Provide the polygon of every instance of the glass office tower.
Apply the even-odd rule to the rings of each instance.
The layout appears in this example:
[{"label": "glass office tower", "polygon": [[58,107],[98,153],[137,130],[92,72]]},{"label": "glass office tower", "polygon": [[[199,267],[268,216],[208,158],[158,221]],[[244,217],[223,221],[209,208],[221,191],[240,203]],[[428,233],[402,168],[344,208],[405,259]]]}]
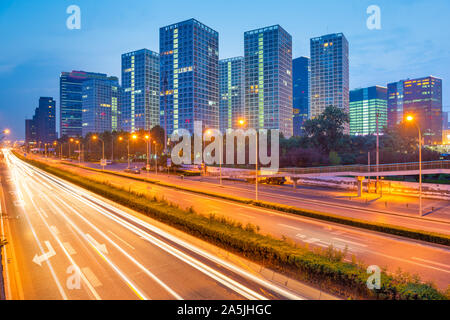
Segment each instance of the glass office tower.
[{"label": "glass office tower", "polygon": [[100,73],[95,73],[80,71],[74,71],[70,72],[62,72],[60,76],[60,137],[76,137],[82,135],[82,86],[83,82],[89,79],[106,79],[108,75]]},{"label": "glass office tower", "polygon": [[304,133],[304,129],[303,125],[305,121],[309,118],[309,104],[310,70],[310,59],[306,57],[300,57],[293,60],[293,132],[294,136],[302,136]]},{"label": "glass office tower", "polygon": [[107,131],[109,132],[118,130],[118,125],[120,120],[119,111],[121,91],[117,77],[111,77],[107,79],[93,79],[84,81],[82,89],[82,135],[85,136],[89,133],[102,133]]},{"label": "glass office tower", "polygon": [[279,25],[272,26],[246,32],[244,36],[245,56],[245,115],[248,121],[248,127],[256,129],[279,129],[282,134],[286,137],[291,137],[293,134],[292,69],[292,37]]},{"label": "glass office tower", "polygon": [[43,144],[48,143],[53,143],[57,139],[56,128],[56,101],[51,97],[40,97],[38,106],[35,110],[35,113],[32,119],[28,119],[25,121],[26,127],[25,126],[26,134],[26,143],[39,143]]},{"label": "glass office tower", "polygon": [[427,77],[409,80],[404,80],[397,82],[388,84],[388,126],[392,128],[404,121],[404,117],[408,115],[413,115],[417,121],[423,133],[426,145],[440,144],[442,141],[442,113],[443,109],[442,102],[442,80],[435,77]]},{"label": "glass office tower", "polygon": [[219,93],[220,97],[219,110],[219,114],[220,130],[224,133],[226,133],[227,129],[237,129],[239,119],[244,118],[244,57],[236,57],[234,58],[225,59],[219,61]]},{"label": "glass office tower", "polygon": [[310,117],[314,118],[322,114],[327,107],[332,106],[339,108],[349,113],[349,45],[347,40],[343,33],[337,33],[310,39],[311,61],[311,83],[310,106]]},{"label": "glass office tower", "polygon": [[142,129],[147,131],[151,130],[154,126],[159,125],[160,106],[159,71],[160,67],[159,54],[146,49],[122,54],[122,83],[123,95],[121,101],[121,129],[128,132],[134,132]]},{"label": "glass office tower", "polygon": [[160,104],[160,124],[170,135],[173,131],[183,128],[193,133],[194,127],[194,121],[203,121],[203,128],[219,129],[219,36],[217,32],[194,19],[185,21],[160,28],[160,87],[161,91]]},{"label": "glass office tower", "polygon": [[387,124],[387,87],[374,86],[373,87],[357,89],[350,92],[350,135],[367,135],[376,134],[377,130],[377,113],[378,115],[378,123],[379,133],[383,133],[383,129]]}]

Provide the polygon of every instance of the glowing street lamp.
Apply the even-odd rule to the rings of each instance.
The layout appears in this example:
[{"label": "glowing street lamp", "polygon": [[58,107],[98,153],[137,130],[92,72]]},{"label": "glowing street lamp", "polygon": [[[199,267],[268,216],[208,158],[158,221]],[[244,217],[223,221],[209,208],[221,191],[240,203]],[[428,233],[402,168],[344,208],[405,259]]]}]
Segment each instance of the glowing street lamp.
[{"label": "glowing street lamp", "polygon": [[414,116],[410,115],[406,116],[406,121],[415,124],[418,130],[419,138],[419,215],[421,216],[423,215],[422,198],[422,149],[423,141],[420,127],[416,121],[415,120]]},{"label": "glowing street lamp", "polygon": [[92,136],[92,138],[95,142],[96,141],[98,140],[102,142],[102,156],[101,165],[104,171],[104,169],[106,160],[105,159],[105,144],[103,140],[96,135]]}]

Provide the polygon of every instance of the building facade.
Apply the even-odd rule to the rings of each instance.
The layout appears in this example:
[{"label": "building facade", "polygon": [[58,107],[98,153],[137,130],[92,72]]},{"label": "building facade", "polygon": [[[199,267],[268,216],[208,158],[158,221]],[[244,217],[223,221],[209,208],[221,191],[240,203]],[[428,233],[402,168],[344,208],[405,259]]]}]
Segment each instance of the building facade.
[{"label": "building facade", "polygon": [[310,105],[310,117],[314,118],[322,114],[327,107],[332,106],[339,108],[348,113],[349,111],[349,44],[343,33],[337,33],[314,38],[310,40],[311,59],[311,82]]},{"label": "building facade", "polygon": [[350,93],[350,108],[349,112],[350,116],[350,134],[355,136],[362,135],[371,135],[377,133],[377,120],[378,122],[378,132],[383,133],[383,128],[387,126],[387,87],[375,86],[373,87],[352,90]]},{"label": "building facade", "polygon": [[100,73],[95,73],[80,71],[74,71],[70,72],[62,72],[60,76],[60,137],[77,137],[82,135],[82,88],[83,82],[89,79],[106,79],[108,75]]},{"label": "building facade", "polygon": [[304,123],[309,117],[309,111],[310,107],[309,103],[310,81],[310,59],[306,57],[300,57],[293,60],[293,122],[293,136],[302,136],[304,133]]},{"label": "building facade", "polygon": [[247,119],[249,128],[260,129],[279,129],[282,134],[286,137],[290,137],[293,135],[292,66],[292,39],[291,35],[278,25],[245,32],[244,36],[245,58],[245,116]]},{"label": "building facade", "polygon": [[429,145],[440,144],[442,141],[442,113],[443,109],[442,104],[442,80],[435,77],[427,77],[409,80],[404,80],[394,83],[388,84],[388,126],[392,128],[403,122],[405,116],[410,115],[414,116],[424,136],[425,144]]},{"label": "building facade", "polygon": [[160,67],[159,54],[146,49],[122,54],[122,85],[123,93],[121,101],[121,129],[128,132],[133,132],[141,130],[148,131],[160,123],[160,96],[159,81],[160,83],[159,71]]},{"label": "building facade", "polygon": [[53,143],[57,139],[56,126],[56,101],[51,97],[40,97],[38,106],[35,110],[35,113],[32,119],[25,120],[25,129],[26,143],[35,143],[39,144]]},{"label": "building facade", "polygon": [[447,130],[450,129],[449,122],[449,112],[443,112],[443,130]]},{"label": "building facade", "polygon": [[194,19],[185,21],[160,28],[160,123],[169,135],[179,129],[186,129],[193,133],[194,129],[194,121],[202,121],[203,128],[214,129],[219,129],[219,33]]},{"label": "building facade", "polygon": [[236,57],[234,58],[225,59],[219,61],[219,94],[220,98],[219,107],[219,116],[220,130],[224,133],[229,129],[236,129],[238,126],[238,121],[244,118],[244,105],[245,101],[244,92],[244,57]]},{"label": "building facade", "polygon": [[83,82],[82,91],[82,136],[85,136],[90,133],[99,133],[117,131],[119,126],[120,120],[119,110],[121,93],[121,89],[119,85],[117,77],[111,77],[107,79],[92,79]]}]

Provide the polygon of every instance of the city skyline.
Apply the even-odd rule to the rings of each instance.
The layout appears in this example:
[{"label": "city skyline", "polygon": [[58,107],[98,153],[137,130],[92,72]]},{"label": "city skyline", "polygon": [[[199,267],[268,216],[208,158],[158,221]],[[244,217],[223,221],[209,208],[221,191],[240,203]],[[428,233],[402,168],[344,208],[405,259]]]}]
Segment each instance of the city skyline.
[{"label": "city skyline", "polygon": [[[449,70],[445,55],[447,43],[440,42],[440,30],[445,30],[447,22],[434,18],[433,14],[446,10],[449,4],[438,0],[432,8],[427,8],[424,1],[407,1],[391,4],[380,0],[380,6],[383,12],[382,29],[378,31],[371,31],[366,28],[366,8],[371,3],[362,1],[356,5],[346,4],[338,5],[325,0],[318,4],[291,4],[293,8],[303,8],[299,13],[306,19],[301,23],[290,14],[283,16],[277,8],[244,22],[230,23],[224,19],[218,19],[201,8],[201,2],[195,4],[188,10],[183,6],[179,6],[174,14],[168,17],[157,2],[149,15],[154,18],[150,24],[132,18],[138,10],[126,10],[119,4],[113,6],[108,13],[115,13],[123,10],[127,22],[120,24],[123,31],[116,34],[110,31],[111,24],[103,25],[93,19],[94,14],[105,15],[108,11],[100,11],[100,4],[90,4],[82,0],[79,4],[83,13],[82,30],[70,31],[65,28],[65,5],[50,6],[44,2],[35,11],[48,9],[48,14],[58,13],[58,18],[40,26],[30,27],[37,22],[33,17],[22,18],[22,9],[29,11],[32,4],[18,4],[6,1],[0,6],[0,14],[8,19],[2,19],[2,25],[14,27],[13,19],[22,21],[24,25],[18,26],[18,33],[27,38],[26,47],[33,46],[32,36],[44,32],[50,33],[43,41],[49,46],[43,45],[35,54],[23,53],[23,46],[6,34],[6,49],[0,57],[0,99],[6,106],[0,109],[0,124],[12,128],[12,137],[23,138],[24,130],[23,118],[31,116],[31,104],[39,96],[58,96],[58,74],[63,70],[86,70],[105,73],[116,76],[120,75],[120,55],[124,52],[146,48],[155,51],[158,47],[158,27],[194,17],[218,31],[220,35],[220,59],[243,55],[243,35],[246,30],[279,23],[293,36],[293,57],[310,56],[308,43],[310,38],[333,32],[344,32],[350,43],[350,89],[376,85],[383,85],[399,79],[415,78],[432,75],[443,79],[444,109],[448,111],[449,92],[446,80]],[[397,10],[401,10],[413,18],[431,22],[426,27],[419,28],[412,26],[404,19],[393,18]],[[107,52],[95,57],[96,50],[103,42],[98,39],[113,37],[122,39]],[[410,32],[418,39],[426,39],[427,46],[423,46],[423,41],[412,42],[403,37]],[[321,15],[323,19],[314,19],[315,14],[304,14],[308,9],[316,13],[318,7],[324,9]],[[11,116],[15,125],[8,125],[6,118],[10,107],[18,111]],[[33,90],[26,88],[38,73],[41,79]],[[359,19],[343,19],[351,13],[361,15]],[[50,44],[56,41],[64,42],[60,49]],[[136,27],[136,36],[125,35]],[[145,10],[146,4],[137,2],[137,6]],[[146,33],[145,40],[137,35]],[[244,13],[248,4],[242,4]],[[90,46],[79,46],[87,42]],[[379,55],[386,52],[383,59]]]}]

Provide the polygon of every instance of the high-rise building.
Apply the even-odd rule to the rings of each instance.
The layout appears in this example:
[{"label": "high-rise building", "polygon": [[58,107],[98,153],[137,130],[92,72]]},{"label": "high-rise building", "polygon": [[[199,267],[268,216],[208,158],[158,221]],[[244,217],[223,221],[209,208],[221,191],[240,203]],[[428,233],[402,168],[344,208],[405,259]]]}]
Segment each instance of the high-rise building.
[{"label": "high-rise building", "polygon": [[350,135],[365,135],[376,134],[377,130],[377,119],[378,121],[378,132],[382,133],[383,129],[387,124],[387,87],[373,86],[373,87],[358,89],[350,91]]},{"label": "high-rise building", "polygon": [[60,137],[73,137],[82,136],[82,86],[83,82],[89,79],[106,79],[108,75],[100,73],[95,73],[80,71],[74,71],[70,72],[62,72],[60,76]]},{"label": "high-rise building", "polygon": [[398,82],[388,84],[388,126],[392,128],[403,122],[405,116],[410,115],[414,116],[424,136],[425,143],[429,145],[438,144],[442,143],[442,80],[435,77],[427,77],[409,80],[402,80]]},{"label": "high-rise building", "polygon": [[311,59],[311,71],[310,116],[314,118],[322,114],[327,107],[332,106],[339,108],[348,113],[349,111],[349,44],[343,33],[337,33],[314,38],[310,40]]},{"label": "high-rise building", "polygon": [[263,28],[245,32],[244,36],[245,58],[245,115],[248,121],[248,127],[256,129],[279,129],[282,134],[286,137],[291,137],[293,134],[292,69],[292,39],[291,35],[278,25]]},{"label": "high-rise building", "polygon": [[37,141],[36,136],[36,129],[35,124],[33,119],[26,119],[25,122],[25,141],[27,144],[34,143]]},{"label": "high-rise building", "polygon": [[159,81],[160,83],[159,71],[160,67],[159,54],[146,49],[122,54],[122,83],[123,95],[121,101],[121,129],[128,132],[134,132],[140,130],[150,131],[154,126],[159,125],[160,118],[160,98]]},{"label": "high-rise building", "polygon": [[102,133],[107,131],[109,132],[118,130],[120,119],[119,111],[121,92],[117,77],[111,77],[107,79],[91,79],[83,82],[82,91],[82,135],[85,136],[89,133]]},{"label": "high-rise building", "polygon": [[244,118],[244,105],[245,101],[244,94],[244,57],[236,57],[234,58],[225,59],[219,61],[219,93],[220,97],[219,108],[219,117],[220,129],[224,134],[227,129],[237,129],[239,119]]},{"label": "high-rise building", "polygon": [[294,136],[302,136],[304,132],[304,123],[309,117],[309,102],[310,80],[310,59],[306,57],[300,57],[293,60],[293,107],[293,132]]},{"label": "high-rise building", "polygon": [[450,129],[449,124],[449,112],[443,112],[443,130],[447,130]]},{"label": "high-rise building", "polygon": [[179,129],[186,129],[193,133],[194,127],[194,121],[202,121],[204,128],[219,129],[219,33],[194,19],[185,21],[160,28],[160,88],[161,92],[160,103],[160,123],[163,128],[167,128],[168,135]]},{"label": "high-rise building", "polygon": [[27,143],[32,143],[32,142],[45,144],[46,143],[52,143],[56,140],[57,136],[56,131],[56,104],[55,100],[51,97],[40,97],[38,106],[35,110],[35,113],[32,119],[27,119],[25,123],[25,134]]}]

